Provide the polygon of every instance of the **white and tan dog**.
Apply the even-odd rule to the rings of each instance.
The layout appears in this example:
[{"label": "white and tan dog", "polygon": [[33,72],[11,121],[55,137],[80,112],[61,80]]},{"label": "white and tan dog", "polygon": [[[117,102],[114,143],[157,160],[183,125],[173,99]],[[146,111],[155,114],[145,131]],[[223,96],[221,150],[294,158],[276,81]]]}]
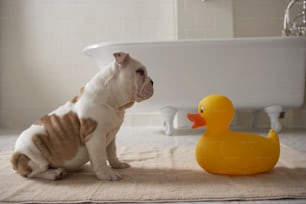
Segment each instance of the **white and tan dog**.
[{"label": "white and tan dog", "polygon": [[81,90],[81,94],[52,112],[46,115],[22,132],[16,142],[14,153],[11,158],[11,162],[15,170],[22,176],[31,178],[36,177],[53,180],[60,179],[67,175],[66,171],[77,170],[90,160],[92,169],[98,179],[105,180],[118,180],[122,177],[107,165],[107,160],[112,168],[126,168],[131,165],[119,161],[116,154],[115,136],[123,121],[125,110],[133,105],[135,101],[139,102],[149,98],[153,95],[153,82],[147,73],[146,67],[125,53],[113,53],[115,60],[94,76]]}]

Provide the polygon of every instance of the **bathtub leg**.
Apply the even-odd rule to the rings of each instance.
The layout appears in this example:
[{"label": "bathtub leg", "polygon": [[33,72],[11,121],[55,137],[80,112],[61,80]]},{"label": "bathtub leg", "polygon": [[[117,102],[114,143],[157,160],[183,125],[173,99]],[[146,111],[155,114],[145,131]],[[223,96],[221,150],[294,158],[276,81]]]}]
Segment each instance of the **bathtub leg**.
[{"label": "bathtub leg", "polygon": [[174,134],[174,127],[173,123],[175,115],[177,111],[177,109],[173,107],[169,107],[169,106],[167,107],[162,107],[160,111],[163,119],[163,123],[165,134],[169,136]]},{"label": "bathtub leg", "polygon": [[268,107],[267,107],[264,109],[268,116],[269,116],[271,124],[271,128],[278,132],[280,132],[282,128],[282,126],[279,120],[279,117],[281,113],[283,110],[282,106],[278,105],[273,105]]}]

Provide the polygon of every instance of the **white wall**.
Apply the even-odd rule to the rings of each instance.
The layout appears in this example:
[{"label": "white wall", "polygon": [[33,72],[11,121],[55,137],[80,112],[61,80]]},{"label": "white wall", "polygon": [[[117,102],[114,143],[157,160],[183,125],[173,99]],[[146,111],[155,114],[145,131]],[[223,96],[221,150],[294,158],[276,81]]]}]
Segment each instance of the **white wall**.
[{"label": "white wall", "polygon": [[92,60],[83,55],[81,51],[85,46],[96,42],[111,41],[156,40],[165,40],[176,39],[176,19],[175,0],[156,0],[152,1],[140,0],[0,0],[0,128],[21,128],[25,127],[42,115],[50,111],[77,94],[79,90],[97,70]]},{"label": "white wall", "polygon": [[200,0],[177,0],[178,36],[179,39],[202,38],[216,38],[233,37],[234,32],[233,29],[233,5],[232,0],[208,0],[204,2]]},{"label": "white wall", "polygon": [[283,23],[284,11],[288,4],[292,0],[233,0],[233,6],[234,10],[233,14],[234,22],[235,37],[249,37],[254,36],[258,37],[263,36],[280,36],[282,31]]}]

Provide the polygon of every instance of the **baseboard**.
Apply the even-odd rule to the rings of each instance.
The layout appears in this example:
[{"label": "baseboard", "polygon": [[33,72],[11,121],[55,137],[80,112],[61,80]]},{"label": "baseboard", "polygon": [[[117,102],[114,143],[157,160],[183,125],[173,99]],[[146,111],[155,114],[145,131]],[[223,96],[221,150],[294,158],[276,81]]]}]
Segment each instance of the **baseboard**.
[{"label": "baseboard", "polygon": [[[13,112],[9,111],[0,111],[0,128],[15,129],[23,129],[31,125],[33,121],[37,120],[37,118],[41,117],[41,111],[18,111]],[[238,111],[234,120],[231,127],[248,128],[270,128],[270,122],[268,116],[262,111],[258,112],[246,111]],[[124,121],[123,126],[132,127],[163,127],[163,120],[159,112],[128,112],[127,110]],[[306,128],[306,110],[302,109],[303,110],[293,110],[285,112],[285,117],[281,121],[284,128]],[[191,123],[186,117],[187,112],[195,112],[191,109],[186,110],[179,110],[174,120],[174,127],[179,129],[186,128],[191,128]]]},{"label": "baseboard", "polygon": [[127,112],[124,119],[123,126],[130,127],[140,126],[141,127],[162,127],[162,118],[159,112],[154,112],[146,113],[148,112],[134,113],[129,113]]}]

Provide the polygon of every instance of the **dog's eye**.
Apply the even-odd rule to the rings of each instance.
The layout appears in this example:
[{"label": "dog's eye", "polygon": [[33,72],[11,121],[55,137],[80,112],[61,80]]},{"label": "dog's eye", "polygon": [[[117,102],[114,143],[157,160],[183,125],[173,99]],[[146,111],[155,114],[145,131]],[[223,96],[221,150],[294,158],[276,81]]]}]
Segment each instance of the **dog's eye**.
[{"label": "dog's eye", "polygon": [[141,75],[142,76],[146,75],[145,74],[145,73],[144,69],[140,68],[136,70],[136,73]]}]

